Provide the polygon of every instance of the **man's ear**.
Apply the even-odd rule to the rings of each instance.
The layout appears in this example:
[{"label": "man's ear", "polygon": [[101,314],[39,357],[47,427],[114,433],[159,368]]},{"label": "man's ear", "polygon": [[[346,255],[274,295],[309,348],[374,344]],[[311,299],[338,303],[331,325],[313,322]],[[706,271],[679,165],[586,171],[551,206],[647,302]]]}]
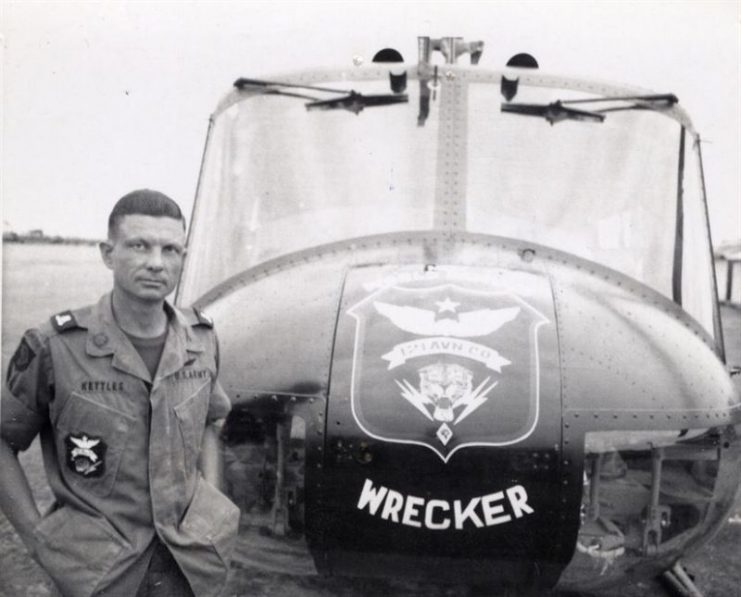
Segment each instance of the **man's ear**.
[{"label": "man's ear", "polygon": [[100,251],[101,257],[103,261],[107,268],[113,269],[112,257],[113,245],[112,243],[104,241],[105,242],[100,242],[98,246]]}]

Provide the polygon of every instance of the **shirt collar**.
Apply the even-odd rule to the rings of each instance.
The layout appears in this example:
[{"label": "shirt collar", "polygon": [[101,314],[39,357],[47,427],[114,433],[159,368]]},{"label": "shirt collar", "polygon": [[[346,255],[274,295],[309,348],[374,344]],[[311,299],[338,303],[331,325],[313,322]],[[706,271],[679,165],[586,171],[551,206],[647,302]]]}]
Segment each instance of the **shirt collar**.
[{"label": "shirt collar", "polygon": [[[86,353],[93,357],[113,356],[111,366],[148,382],[152,381],[150,374],[138,353],[117,323],[112,311],[111,292],[101,298],[94,308],[80,317],[80,324],[88,330],[86,345]],[[182,314],[166,301],[164,307],[168,317],[168,335],[155,378],[164,378],[181,369],[193,359],[190,353],[200,353],[205,349]]]}]

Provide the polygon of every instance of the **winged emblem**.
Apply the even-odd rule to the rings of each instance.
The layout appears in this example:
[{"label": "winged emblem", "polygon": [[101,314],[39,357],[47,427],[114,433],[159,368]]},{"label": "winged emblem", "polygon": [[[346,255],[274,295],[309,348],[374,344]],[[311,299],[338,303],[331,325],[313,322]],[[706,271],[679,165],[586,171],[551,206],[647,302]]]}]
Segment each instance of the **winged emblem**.
[{"label": "winged emblem", "polygon": [[521,307],[511,307],[499,309],[480,309],[457,314],[457,319],[446,318],[436,319],[437,315],[436,311],[409,306],[402,306],[376,301],[374,305],[378,312],[384,315],[395,325],[402,330],[413,334],[425,336],[441,336],[462,338],[486,336],[517,317]]},{"label": "winged emblem", "polygon": [[95,447],[100,443],[101,439],[90,439],[84,435],[80,438],[70,437],[71,442],[75,445],[71,453],[72,459],[80,456],[88,458],[94,463],[98,460],[98,455],[91,449]]},{"label": "winged emblem", "polygon": [[[355,323],[350,395],[353,419],[368,436],[387,442],[419,445],[430,449],[446,464],[459,449],[476,446],[502,446],[520,442],[534,431],[539,417],[539,383],[538,328],[548,322],[547,318],[507,286],[506,276],[497,276],[496,284],[477,279],[471,283],[433,279],[428,283],[415,279],[382,286],[349,307],[347,313]],[[547,281],[534,278],[532,282],[541,284],[546,297],[550,291]]]}]

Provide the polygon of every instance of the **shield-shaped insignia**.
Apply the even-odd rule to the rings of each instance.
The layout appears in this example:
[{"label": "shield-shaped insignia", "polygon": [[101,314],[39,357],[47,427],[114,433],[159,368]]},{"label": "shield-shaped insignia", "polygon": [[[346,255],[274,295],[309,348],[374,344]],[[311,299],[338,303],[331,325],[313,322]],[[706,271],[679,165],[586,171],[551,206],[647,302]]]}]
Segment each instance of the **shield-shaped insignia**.
[{"label": "shield-shaped insignia", "polygon": [[8,380],[10,377],[12,371],[22,372],[26,370],[35,357],[35,353],[27,341],[25,337],[23,337],[17,349],[12,358],[10,366],[8,369]]},{"label": "shield-shaped insignia", "polygon": [[101,477],[105,471],[105,454],[108,447],[101,438],[82,433],[71,433],[66,436],[65,440],[67,465],[70,470],[84,477]]},{"label": "shield-shaped insignia", "polygon": [[539,406],[538,328],[548,322],[547,318],[515,293],[507,290],[477,290],[450,283],[426,287],[393,286],[381,289],[360,301],[346,312],[356,320],[351,392],[352,411],[357,424],[370,436],[383,441],[420,445],[431,449],[446,463],[458,449],[473,446],[502,446],[520,442],[533,432],[538,422]]}]

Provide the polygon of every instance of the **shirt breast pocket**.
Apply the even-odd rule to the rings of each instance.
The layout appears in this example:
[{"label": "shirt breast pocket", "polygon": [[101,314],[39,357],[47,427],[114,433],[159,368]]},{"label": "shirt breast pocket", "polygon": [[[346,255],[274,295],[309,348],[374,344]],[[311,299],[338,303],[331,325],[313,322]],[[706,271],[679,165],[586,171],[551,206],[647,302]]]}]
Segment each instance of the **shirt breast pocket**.
[{"label": "shirt breast pocket", "polygon": [[186,470],[191,471],[197,464],[198,457],[200,453],[202,440],[208,412],[211,382],[208,380],[185,399],[174,407],[175,412],[180,428],[184,446]]},{"label": "shirt breast pocket", "polygon": [[58,458],[63,459],[62,468],[65,478],[70,485],[99,496],[106,496],[110,494],[114,486],[129,432],[133,425],[133,417],[94,400],[72,392],[63,406],[55,422],[55,429]]}]

